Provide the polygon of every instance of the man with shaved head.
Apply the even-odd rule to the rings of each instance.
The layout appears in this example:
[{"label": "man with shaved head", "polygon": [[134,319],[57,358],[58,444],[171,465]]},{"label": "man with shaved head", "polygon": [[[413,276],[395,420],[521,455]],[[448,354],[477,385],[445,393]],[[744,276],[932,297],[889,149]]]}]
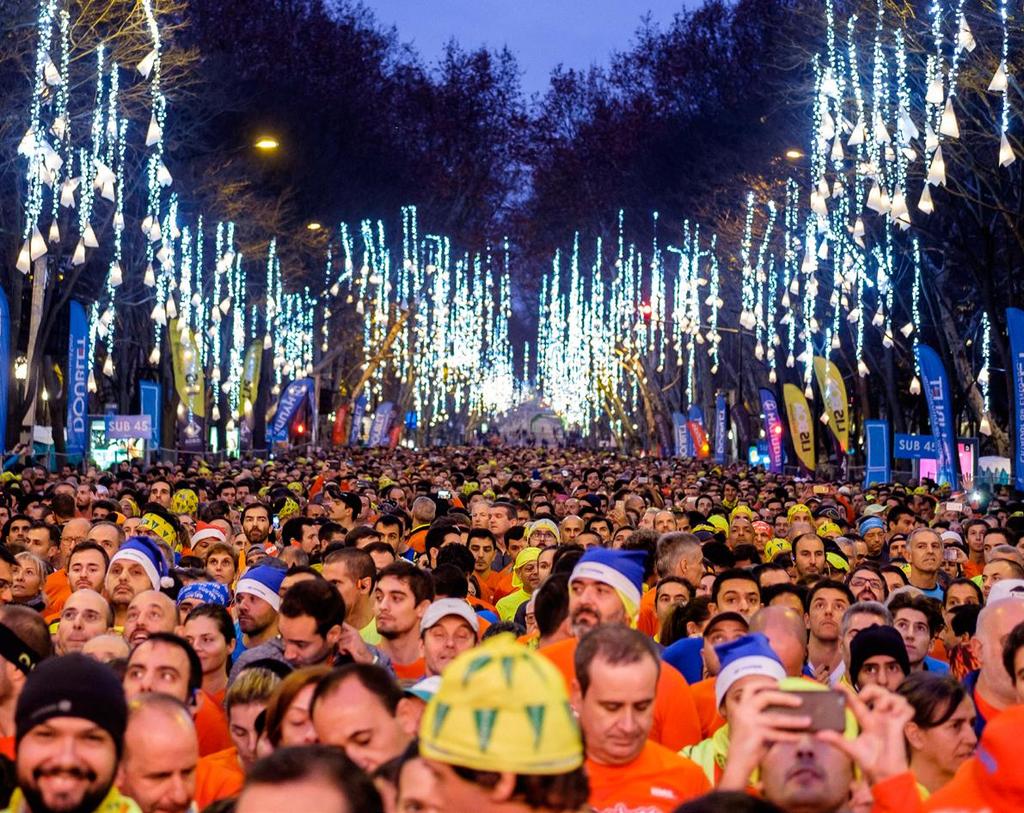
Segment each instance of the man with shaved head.
[{"label": "man with shaved head", "polygon": [[103,596],[91,589],[85,588],[72,593],[65,603],[60,615],[55,638],[56,653],[61,655],[81,650],[92,639],[108,632],[113,624],[113,611]]},{"label": "man with shaved head", "polygon": [[199,752],[196,730],[190,714],[183,704],[168,694],[140,694],[130,702],[128,720],[124,738],[124,750],[117,776],[118,789],[137,803],[141,813],[186,813],[191,807],[196,792],[196,774]]},{"label": "man with shaved head", "polygon": [[135,596],[129,605],[125,621],[124,636],[132,650],[156,632],[173,633],[178,623],[176,606],[173,600],[161,592],[154,590],[146,590]]},{"label": "man with shaved head", "polygon": [[978,712],[974,729],[980,738],[988,719],[1017,702],[1013,680],[1005,668],[1002,657],[1004,642],[1013,628],[1024,621],[1024,600],[1016,598],[1000,598],[985,606],[978,615],[975,635],[971,642],[972,651],[980,666],[978,670],[967,675],[963,681],[965,687],[971,694]]},{"label": "man with shaved head", "polygon": [[766,636],[771,647],[782,663],[788,677],[800,677],[803,673],[807,657],[807,630],[803,616],[791,607],[776,605],[761,608],[751,617],[749,629],[751,633],[759,632]]}]

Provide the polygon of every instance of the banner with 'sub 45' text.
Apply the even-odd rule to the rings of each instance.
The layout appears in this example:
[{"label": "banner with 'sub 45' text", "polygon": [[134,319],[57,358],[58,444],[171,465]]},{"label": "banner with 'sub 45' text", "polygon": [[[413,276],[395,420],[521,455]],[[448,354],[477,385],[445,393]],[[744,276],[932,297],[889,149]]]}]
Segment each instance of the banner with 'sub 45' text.
[{"label": "banner with 'sub 45' text", "polygon": [[69,329],[68,362],[66,381],[67,401],[66,428],[66,454],[73,460],[78,460],[85,453],[88,427],[88,388],[89,330],[84,308],[76,299],[69,302]]},{"label": "banner with 'sub 45' text", "polygon": [[1008,308],[1006,313],[1011,355],[1011,369],[1013,389],[1013,399],[1012,408],[1014,419],[1013,462],[1013,471],[1016,491],[1024,491],[1024,309]]},{"label": "banner with 'sub 45' text", "polygon": [[929,346],[921,344],[917,347],[917,358],[928,408],[932,432],[937,441],[937,480],[940,485],[948,485],[954,490],[958,490],[957,459],[953,421],[953,407],[947,374],[937,353]]}]

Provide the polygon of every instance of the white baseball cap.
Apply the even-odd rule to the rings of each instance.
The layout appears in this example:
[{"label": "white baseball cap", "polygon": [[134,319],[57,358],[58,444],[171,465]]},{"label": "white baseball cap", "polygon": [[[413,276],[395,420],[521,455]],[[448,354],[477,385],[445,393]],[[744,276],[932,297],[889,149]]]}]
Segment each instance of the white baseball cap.
[{"label": "white baseball cap", "polygon": [[986,604],[990,605],[998,601],[1008,599],[1013,599],[1024,600],[1024,579],[1003,579],[992,585]]},{"label": "white baseball cap", "polygon": [[458,616],[467,622],[473,630],[475,634],[479,635],[479,620],[477,615],[468,603],[462,599],[444,598],[432,602],[425,613],[421,621],[420,628],[421,634],[435,625],[443,618],[449,616]]}]

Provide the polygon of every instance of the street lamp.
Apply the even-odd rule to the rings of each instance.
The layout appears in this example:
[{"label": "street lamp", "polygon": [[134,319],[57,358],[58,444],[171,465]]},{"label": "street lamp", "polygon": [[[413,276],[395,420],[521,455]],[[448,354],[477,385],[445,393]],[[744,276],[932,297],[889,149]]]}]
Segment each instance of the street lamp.
[{"label": "street lamp", "polygon": [[271,136],[262,136],[253,144],[256,148],[262,151],[268,152],[276,150],[279,148],[280,144],[278,140]]},{"label": "street lamp", "polygon": [[791,148],[786,151],[785,156],[787,159],[794,160],[798,160],[804,157],[805,153],[799,149],[795,148]]},{"label": "street lamp", "polygon": [[313,222],[308,223],[306,227],[309,231],[314,232],[318,231],[322,229],[322,224],[316,221],[311,221]]}]

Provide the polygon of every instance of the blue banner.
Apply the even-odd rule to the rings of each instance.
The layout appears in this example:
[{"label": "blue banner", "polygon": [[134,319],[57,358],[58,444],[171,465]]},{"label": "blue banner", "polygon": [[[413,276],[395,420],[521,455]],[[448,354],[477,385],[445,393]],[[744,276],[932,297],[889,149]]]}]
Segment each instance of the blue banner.
[{"label": "blue banner", "polygon": [[289,428],[293,418],[304,404],[311,402],[314,382],[311,378],[302,378],[292,382],[286,387],[279,400],[272,425],[268,434],[270,443],[287,442],[289,435]]},{"label": "blue banner", "polygon": [[728,408],[726,398],[724,393],[718,393],[716,400],[715,429],[715,461],[720,464],[724,464],[727,458],[728,420]]},{"label": "blue banner", "polygon": [[159,383],[148,381],[139,381],[140,401],[140,413],[150,416],[151,431],[150,436],[146,438],[154,449],[159,448],[161,440],[160,418],[161,414],[161,387]]},{"label": "blue banner", "polygon": [[774,473],[781,473],[783,469],[783,434],[784,430],[779,411],[776,397],[771,390],[763,388],[759,390],[762,410],[764,417],[764,425],[768,448],[769,462],[769,470]]},{"label": "blue banner", "polygon": [[69,458],[77,460],[85,454],[88,430],[88,389],[89,329],[84,308],[77,300],[71,300],[69,304],[69,329],[68,362],[65,386],[67,394],[66,435],[66,452]]},{"label": "blue banner", "polygon": [[367,403],[367,399],[365,395],[360,395],[357,399],[353,409],[349,445],[355,446],[359,441],[362,429],[362,423],[366,408]]},{"label": "blue banner", "polygon": [[894,437],[893,454],[894,459],[938,459],[938,442],[934,435],[919,435],[896,433]]},{"label": "blue banner", "polygon": [[947,374],[937,353],[929,346],[922,344],[917,347],[917,358],[929,412],[932,431],[937,441],[936,455],[937,465],[937,480],[940,485],[949,485],[954,491],[959,488],[957,472],[957,457],[952,414],[953,407]]},{"label": "blue banner", "polygon": [[4,291],[0,287],[0,450],[6,452],[6,435],[9,393],[9,380],[11,369],[10,359],[11,339],[11,329],[8,300]]},{"label": "blue banner", "polygon": [[1024,311],[1016,308],[1008,308],[1006,313],[1011,355],[1011,371],[1014,397],[1012,407],[1014,422],[1014,447],[1012,459],[1015,489],[1019,491],[1024,490]]},{"label": "blue banner", "polygon": [[684,457],[692,457],[692,450],[689,441],[689,435],[686,418],[682,412],[672,412],[673,431],[674,443],[674,455]]},{"label": "blue banner", "polygon": [[388,441],[388,432],[395,412],[395,408],[393,403],[389,401],[385,401],[378,406],[374,413],[368,437],[368,446],[373,447],[386,445]]},{"label": "blue banner", "polygon": [[866,462],[864,482],[864,489],[876,483],[890,483],[891,475],[889,440],[889,423],[884,420],[866,420],[864,426],[866,441]]}]

